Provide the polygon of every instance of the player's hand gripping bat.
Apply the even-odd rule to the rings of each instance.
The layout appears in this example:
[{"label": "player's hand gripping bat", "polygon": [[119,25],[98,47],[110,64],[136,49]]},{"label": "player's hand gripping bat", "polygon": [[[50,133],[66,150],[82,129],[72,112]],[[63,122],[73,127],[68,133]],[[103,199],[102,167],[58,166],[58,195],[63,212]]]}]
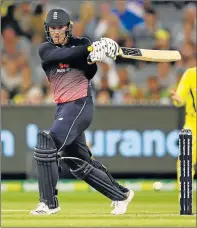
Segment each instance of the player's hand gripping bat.
[{"label": "player's hand gripping bat", "polygon": [[[144,61],[159,62],[172,62],[181,60],[181,56],[179,52],[180,51],[172,50],[158,50],[146,49],[134,48],[120,47],[119,50],[119,56],[123,58],[133,59],[138,60]],[[89,45],[88,50],[89,52],[93,51],[93,47]]]}]

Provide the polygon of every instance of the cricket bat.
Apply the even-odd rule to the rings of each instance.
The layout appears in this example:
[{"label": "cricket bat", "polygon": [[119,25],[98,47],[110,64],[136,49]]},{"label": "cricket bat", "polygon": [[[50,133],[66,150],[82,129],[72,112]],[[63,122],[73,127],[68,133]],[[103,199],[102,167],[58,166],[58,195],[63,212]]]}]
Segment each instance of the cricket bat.
[{"label": "cricket bat", "polygon": [[[158,50],[146,49],[134,48],[120,47],[119,52],[119,56],[123,58],[133,59],[142,61],[161,62],[172,62],[181,60],[181,56],[179,52],[180,51],[172,50]],[[93,51],[93,47],[89,45],[88,50],[89,52]]]}]

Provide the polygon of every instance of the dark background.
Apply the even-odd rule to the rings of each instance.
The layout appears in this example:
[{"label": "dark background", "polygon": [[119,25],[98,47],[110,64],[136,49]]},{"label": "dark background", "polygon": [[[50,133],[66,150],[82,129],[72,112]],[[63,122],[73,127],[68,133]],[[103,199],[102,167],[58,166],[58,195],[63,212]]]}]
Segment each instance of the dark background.
[{"label": "dark background", "polygon": [[[166,151],[164,156],[158,157],[156,144],[153,145],[155,151],[149,156],[144,156],[144,149],[149,141],[144,141],[143,135],[144,131],[157,131],[162,132],[166,139],[167,135],[171,132],[177,130],[177,140],[178,138],[178,132],[183,124],[184,111],[170,106],[162,107],[156,106],[152,107],[140,106],[125,107],[115,106],[101,106],[97,106],[93,123],[87,132],[87,141],[91,146],[94,157],[102,162],[116,177],[148,177],[163,176],[174,177],[176,173],[176,157],[171,155],[167,150],[166,141],[165,142]],[[20,178],[34,178],[36,174],[35,164],[33,160],[33,148],[36,142],[36,134],[39,129],[49,129],[53,120],[55,109],[53,106],[31,107],[10,107],[2,107],[2,178],[6,179],[14,176]],[[134,155],[136,142],[130,133],[128,140],[124,140],[126,131],[132,133],[131,131],[137,132],[137,135],[140,135],[140,156]],[[113,143],[113,138],[106,136],[112,130],[118,131],[120,138],[115,145],[115,154],[110,154],[110,147]],[[9,138],[4,136],[6,131],[10,131],[14,139],[14,155],[9,157],[9,147],[12,143]],[[127,148],[127,155],[120,153],[121,143],[132,143]],[[66,169],[61,177],[67,178],[71,177]],[[97,138],[100,133],[101,139]]]}]

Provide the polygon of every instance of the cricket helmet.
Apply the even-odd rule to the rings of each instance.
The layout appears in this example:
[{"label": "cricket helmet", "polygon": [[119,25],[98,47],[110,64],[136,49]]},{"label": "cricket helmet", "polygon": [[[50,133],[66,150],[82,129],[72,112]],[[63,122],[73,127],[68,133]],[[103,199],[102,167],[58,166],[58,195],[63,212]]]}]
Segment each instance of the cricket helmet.
[{"label": "cricket helmet", "polygon": [[74,22],[70,21],[70,17],[69,15],[64,9],[60,8],[54,8],[49,11],[47,15],[46,20],[44,23],[45,28],[46,38],[49,41],[47,42],[53,43],[53,41],[50,34],[49,29],[50,26],[68,26],[68,28],[65,32],[65,38],[69,39],[72,35],[72,27],[73,23]]}]

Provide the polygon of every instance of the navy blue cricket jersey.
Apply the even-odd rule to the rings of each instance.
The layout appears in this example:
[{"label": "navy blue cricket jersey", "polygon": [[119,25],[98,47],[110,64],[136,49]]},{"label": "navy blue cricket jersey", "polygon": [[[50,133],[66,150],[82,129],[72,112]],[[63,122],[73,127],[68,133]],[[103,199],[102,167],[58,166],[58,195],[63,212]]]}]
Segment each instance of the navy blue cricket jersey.
[{"label": "navy blue cricket jersey", "polygon": [[91,45],[91,43],[88,38],[83,37],[79,38],[71,37],[68,43],[64,46],[59,46],[48,42],[42,43],[39,49],[39,53],[42,63],[42,67],[46,73],[49,81],[51,83],[54,100],[55,103],[61,103],[73,101],[87,96],[90,89],[89,81],[93,78],[97,70],[97,64],[87,65],[87,58],[89,54],[87,47]]}]

